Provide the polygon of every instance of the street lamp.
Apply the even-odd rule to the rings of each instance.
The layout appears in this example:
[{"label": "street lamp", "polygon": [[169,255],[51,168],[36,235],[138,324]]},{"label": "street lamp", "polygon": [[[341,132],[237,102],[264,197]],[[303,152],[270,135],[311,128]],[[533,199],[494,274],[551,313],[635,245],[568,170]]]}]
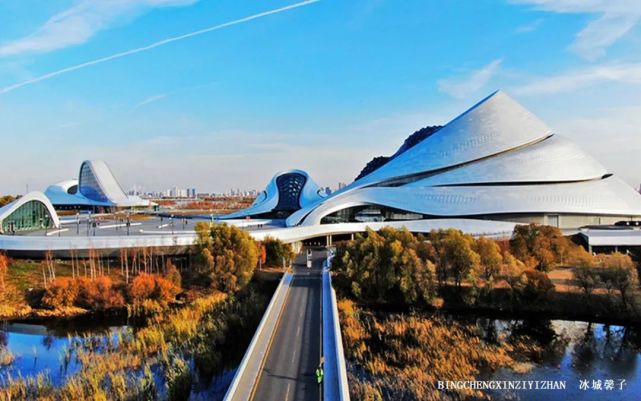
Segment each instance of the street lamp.
[{"label": "street lamp", "polygon": [[170,217],[170,221],[172,230],[172,235],[174,235],[174,216],[173,213]]}]

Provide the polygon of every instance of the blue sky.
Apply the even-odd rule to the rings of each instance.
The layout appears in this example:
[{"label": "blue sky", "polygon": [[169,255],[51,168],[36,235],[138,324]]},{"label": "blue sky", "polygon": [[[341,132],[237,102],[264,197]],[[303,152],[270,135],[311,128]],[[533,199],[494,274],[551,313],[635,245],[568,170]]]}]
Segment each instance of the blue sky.
[{"label": "blue sky", "polygon": [[[276,170],[304,168],[323,186],[351,180],[372,156],[393,153],[407,135],[420,127],[444,123],[496,89],[504,89],[559,132],[572,139],[604,163],[606,167],[635,187],[641,182],[641,8],[636,0],[514,0],[510,1],[330,0],[303,2],[275,0],[0,0],[0,135],[2,139],[0,193],[23,193],[27,184],[32,189],[44,189],[47,184],[74,177],[83,159],[106,159],[126,189],[136,184],[155,191],[176,185],[194,187],[202,191],[223,191],[233,187],[261,189]],[[178,37],[212,27],[218,28],[183,38]],[[144,47],[172,38],[177,39],[148,49]]]}]

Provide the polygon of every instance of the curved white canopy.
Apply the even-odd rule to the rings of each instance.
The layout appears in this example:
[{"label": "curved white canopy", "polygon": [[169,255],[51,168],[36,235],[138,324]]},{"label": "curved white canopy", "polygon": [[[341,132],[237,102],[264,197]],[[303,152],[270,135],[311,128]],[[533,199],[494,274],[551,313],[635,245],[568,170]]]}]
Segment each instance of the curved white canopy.
[{"label": "curved white canopy", "polygon": [[31,201],[35,201],[44,205],[51,217],[53,226],[56,228],[60,228],[60,220],[53,206],[47,197],[41,192],[37,191],[33,191],[0,208],[0,233],[3,232],[2,226],[3,221],[22,206]]}]

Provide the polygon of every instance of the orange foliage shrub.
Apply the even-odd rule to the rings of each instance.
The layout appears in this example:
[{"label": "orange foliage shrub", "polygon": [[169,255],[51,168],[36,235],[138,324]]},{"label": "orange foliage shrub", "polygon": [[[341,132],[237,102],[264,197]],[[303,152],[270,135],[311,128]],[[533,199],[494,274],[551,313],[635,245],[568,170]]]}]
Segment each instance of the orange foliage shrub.
[{"label": "orange foliage shrub", "polygon": [[53,309],[64,307],[69,307],[73,305],[78,295],[78,288],[76,285],[74,280],[69,278],[58,278],[51,282],[51,283],[43,295],[42,302],[43,306]]},{"label": "orange foliage shrub", "polygon": [[143,273],[134,278],[128,290],[129,297],[133,303],[141,303],[147,300],[153,300],[163,304],[167,304],[175,299],[175,297],[180,291],[180,287],[167,279],[160,276]]},{"label": "orange foliage shrub", "polygon": [[79,290],[79,294],[76,303],[80,307],[97,310],[124,306],[125,302],[124,298],[121,292],[115,287],[111,278],[107,276],[99,276],[94,280],[84,277],[78,278],[77,282]]},{"label": "orange foliage shrub", "polygon": [[145,273],[141,273],[136,277],[133,280],[128,289],[128,294],[130,299],[134,302],[141,302],[145,300],[151,298],[155,288],[155,282],[153,276]]}]

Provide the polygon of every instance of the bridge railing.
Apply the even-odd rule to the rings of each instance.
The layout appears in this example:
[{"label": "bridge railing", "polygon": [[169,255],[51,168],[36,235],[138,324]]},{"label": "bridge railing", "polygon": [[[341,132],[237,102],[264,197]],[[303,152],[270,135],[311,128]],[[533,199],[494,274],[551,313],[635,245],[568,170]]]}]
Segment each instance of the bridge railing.
[{"label": "bridge railing", "polygon": [[331,275],[329,269],[331,265],[332,254],[331,250],[325,263],[322,275],[323,297],[323,304],[322,308],[323,312],[323,344],[324,366],[325,376],[323,386],[324,401],[348,401],[350,400],[343,346],[335,291],[332,287],[331,280]]},{"label": "bridge railing", "polygon": [[233,380],[225,396],[224,401],[248,401],[252,399],[258,380],[281,314],[284,306],[293,276],[291,272],[287,272],[283,276],[264,314],[248,348],[236,372]]}]

